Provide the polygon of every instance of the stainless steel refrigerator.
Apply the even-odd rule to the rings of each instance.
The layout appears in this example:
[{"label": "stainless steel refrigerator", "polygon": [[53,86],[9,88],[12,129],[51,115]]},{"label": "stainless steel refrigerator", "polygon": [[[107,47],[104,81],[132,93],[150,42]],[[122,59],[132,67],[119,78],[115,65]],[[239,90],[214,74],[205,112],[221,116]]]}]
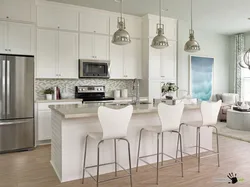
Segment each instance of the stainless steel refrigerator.
[{"label": "stainless steel refrigerator", "polygon": [[1,55],[0,56],[0,153],[30,149],[34,147],[35,143],[34,130],[34,57],[32,56]]}]

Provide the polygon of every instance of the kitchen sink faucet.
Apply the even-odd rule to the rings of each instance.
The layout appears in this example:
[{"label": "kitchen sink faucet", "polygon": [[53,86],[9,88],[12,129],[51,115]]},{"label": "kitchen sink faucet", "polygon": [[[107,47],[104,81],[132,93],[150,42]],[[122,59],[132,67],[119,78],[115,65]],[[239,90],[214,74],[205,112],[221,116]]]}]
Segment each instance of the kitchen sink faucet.
[{"label": "kitchen sink faucet", "polygon": [[132,92],[133,90],[132,99],[132,103],[134,103],[139,104],[140,102],[140,94],[139,90],[140,84],[139,79],[135,79],[134,78],[133,83]]}]

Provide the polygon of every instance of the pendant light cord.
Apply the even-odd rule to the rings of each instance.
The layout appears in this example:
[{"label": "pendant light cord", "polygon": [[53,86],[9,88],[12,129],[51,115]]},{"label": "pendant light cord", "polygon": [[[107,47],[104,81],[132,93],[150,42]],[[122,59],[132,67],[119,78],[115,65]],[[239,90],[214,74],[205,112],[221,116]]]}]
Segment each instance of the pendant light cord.
[{"label": "pendant light cord", "polygon": [[120,11],[121,21],[123,17],[123,0],[120,0]]},{"label": "pendant light cord", "polygon": [[193,30],[193,0],[191,0],[191,30]]},{"label": "pendant light cord", "polygon": [[159,17],[160,20],[159,21],[161,26],[162,21],[161,18],[162,20],[161,16],[162,18],[162,13],[161,6],[162,0],[159,0],[159,13],[160,19]]}]

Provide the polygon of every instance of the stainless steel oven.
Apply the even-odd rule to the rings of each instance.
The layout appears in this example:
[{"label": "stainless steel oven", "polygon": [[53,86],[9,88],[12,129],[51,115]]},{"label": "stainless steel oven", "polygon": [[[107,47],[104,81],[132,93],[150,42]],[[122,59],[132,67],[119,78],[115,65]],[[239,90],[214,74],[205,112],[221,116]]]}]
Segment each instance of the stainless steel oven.
[{"label": "stainless steel oven", "polygon": [[79,62],[79,78],[110,78],[110,61],[91,60],[86,60],[80,59]]}]

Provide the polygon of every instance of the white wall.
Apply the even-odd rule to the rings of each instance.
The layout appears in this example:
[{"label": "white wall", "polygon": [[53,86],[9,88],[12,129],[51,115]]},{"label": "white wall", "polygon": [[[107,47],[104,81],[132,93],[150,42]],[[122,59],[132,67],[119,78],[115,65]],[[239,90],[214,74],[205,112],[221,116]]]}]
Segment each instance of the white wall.
[{"label": "white wall", "polygon": [[[195,37],[199,43],[201,48],[201,51],[192,55],[197,55],[213,57],[215,58],[214,75],[214,94],[218,93],[229,92],[229,81],[230,61],[231,57],[230,56],[230,37],[228,36],[212,33],[204,31],[195,30]],[[184,52],[184,46],[188,39],[189,35],[189,23],[180,20],[178,24],[178,78],[177,82],[181,90],[188,90],[189,84],[189,53]]]}]

